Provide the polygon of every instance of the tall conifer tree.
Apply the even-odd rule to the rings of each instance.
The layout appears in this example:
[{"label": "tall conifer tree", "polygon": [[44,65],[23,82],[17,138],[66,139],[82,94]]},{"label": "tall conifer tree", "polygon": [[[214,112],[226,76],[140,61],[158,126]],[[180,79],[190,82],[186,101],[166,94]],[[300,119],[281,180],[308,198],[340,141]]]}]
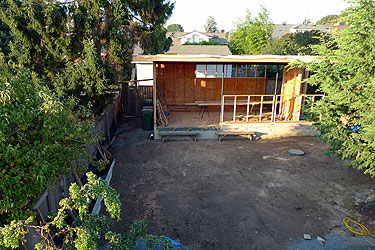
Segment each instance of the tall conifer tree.
[{"label": "tall conifer tree", "polygon": [[0,19],[9,26],[13,36],[13,40],[10,44],[11,51],[9,55],[11,59],[30,69],[59,93],[63,95],[73,95],[80,99],[82,104],[92,103],[99,113],[103,104],[112,97],[111,90],[117,88],[115,83],[120,79],[127,79],[133,46],[138,41],[142,41],[141,45],[144,50],[148,50],[154,53],[161,53],[168,49],[171,42],[165,36],[166,31],[163,27],[166,21],[171,15],[174,5],[167,0],[116,0],[112,1],[82,0],[63,1],[17,0],[7,0],[8,5],[0,9]]},{"label": "tall conifer tree", "polygon": [[352,165],[375,178],[375,51],[375,4],[373,0],[355,0],[345,12],[343,18],[348,27],[339,33],[335,39],[323,40],[321,44],[314,49],[319,56],[317,63],[304,64],[311,73],[311,77],[307,80],[311,84],[319,86],[320,90],[326,94],[324,100],[318,102],[313,111],[317,115],[323,115],[317,126],[321,133],[320,138],[332,146],[330,152],[338,154],[343,158],[352,160]]}]

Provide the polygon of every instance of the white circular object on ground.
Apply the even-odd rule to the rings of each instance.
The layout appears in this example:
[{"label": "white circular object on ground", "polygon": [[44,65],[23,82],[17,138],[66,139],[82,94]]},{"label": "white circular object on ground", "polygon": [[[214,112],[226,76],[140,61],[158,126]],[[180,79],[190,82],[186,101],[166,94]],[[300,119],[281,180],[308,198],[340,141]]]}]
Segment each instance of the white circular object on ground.
[{"label": "white circular object on ground", "polygon": [[291,155],[296,156],[302,156],[306,153],[304,151],[296,149],[291,149],[289,151],[288,149],[288,153]]}]

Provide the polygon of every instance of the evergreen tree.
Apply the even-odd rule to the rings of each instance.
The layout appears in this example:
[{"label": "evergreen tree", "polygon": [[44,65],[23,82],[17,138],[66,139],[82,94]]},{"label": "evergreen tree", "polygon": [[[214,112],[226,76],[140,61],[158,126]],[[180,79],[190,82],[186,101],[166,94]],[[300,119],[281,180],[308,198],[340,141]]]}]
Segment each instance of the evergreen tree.
[{"label": "evergreen tree", "polygon": [[[11,35],[9,26],[0,20],[0,52],[4,54],[6,56],[9,54],[10,50],[9,45],[10,40],[11,42],[12,37]],[[0,8],[3,8],[7,6],[7,2],[5,1],[0,1]]]},{"label": "evergreen tree", "polygon": [[167,28],[167,32],[184,32],[184,27],[183,29],[182,25],[178,24],[170,24]]},{"label": "evergreen tree", "polygon": [[322,18],[315,23],[318,25],[322,25],[330,23],[335,23],[339,20],[339,16],[334,14],[332,15],[328,15]]},{"label": "evergreen tree", "polygon": [[51,1],[43,2],[36,0],[9,0],[7,6],[0,9],[0,19],[9,26],[13,36],[13,40],[10,44],[10,58],[35,72],[39,77],[60,94],[67,96],[72,95],[80,99],[82,104],[92,103],[97,114],[101,112],[103,105],[110,101],[114,89],[118,88],[116,81],[128,77],[133,45],[138,41],[144,41],[141,45],[144,50],[162,52],[168,49],[171,41],[161,34],[166,30],[162,27],[171,14],[174,4],[163,0],[129,0],[99,1],[93,0]]},{"label": "evergreen tree", "polygon": [[205,32],[210,33],[217,33],[218,31],[217,24],[213,17],[212,16],[208,16],[210,17],[207,20],[207,22],[205,26],[204,25],[205,31]]},{"label": "evergreen tree", "polygon": [[229,46],[233,54],[261,54],[261,49],[265,46],[267,42],[271,40],[272,32],[274,27],[269,18],[269,14],[266,8],[262,6],[262,10],[258,15],[258,17],[252,18],[250,11],[248,9],[246,15],[245,20],[241,20],[237,22],[236,27],[232,34]]},{"label": "evergreen tree", "polygon": [[319,86],[320,90],[326,94],[324,99],[316,103],[313,114],[321,116],[321,122],[316,124],[321,133],[320,139],[332,146],[329,152],[338,154],[344,159],[352,159],[352,165],[375,178],[375,69],[375,4],[373,0],[355,0],[345,12],[343,18],[348,27],[339,33],[335,40],[322,40],[322,44],[315,48],[316,53],[320,55],[318,63],[303,64],[313,75],[307,80],[310,84]]}]

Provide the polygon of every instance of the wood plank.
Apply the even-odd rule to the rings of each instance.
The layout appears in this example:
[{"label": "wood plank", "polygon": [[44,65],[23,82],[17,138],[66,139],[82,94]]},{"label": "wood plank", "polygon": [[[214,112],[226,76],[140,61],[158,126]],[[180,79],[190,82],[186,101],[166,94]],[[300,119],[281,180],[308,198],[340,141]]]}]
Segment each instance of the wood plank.
[{"label": "wood plank", "polygon": [[216,97],[215,99],[215,85],[216,79],[214,78],[210,79],[206,79],[206,101],[215,101]]},{"label": "wood plank", "polygon": [[176,77],[176,65],[174,64],[167,63],[169,64],[165,64],[166,68],[166,77],[172,78],[170,77]]},{"label": "wood plank", "polygon": [[177,136],[194,135],[199,135],[199,132],[193,131],[160,131],[158,134],[161,136]]},{"label": "wood plank", "polygon": [[205,93],[206,83],[206,79],[196,79],[195,92],[195,101],[205,101]]},{"label": "wood plank", "polygon": [[187,76],[184,83],[185,85],[184,89],[185,91],[184,96],[185,94],[184,102],[194,102],[195,100],[195,79]]},{"label": "wood plank", "polygon": [[185,89],[184,82],[185,82],[183,77],[178,77],[180,78],[176,78],[175,85],[175,104],[178,105],[183,105],[185,101]]},{"label": "wood plank", "polygon": [[221,92],[222,78],[216,78],[216,82],[215,85],[216,83],[215,94],[215,101],[221,101]]},{"label": "wood plank", "polygon": [[236,88],[236,95],[245,95],[246,93],[246,78],[239,78],[237,79]]},{"label": "wood plank", "polygon": [[191,77],[195,78],[195,64],[185,64],[185,76],[190,78]]},{"label": "wood plank", "polygon": [[234,78],[228,78],[226,81],[226,86],[224,94],[228,95],[232,95],[236,94],[235,89],[236,79]]},{"label": "wood plank", "polygon": [[166,78],[165,86],[165,90],[164,92],[166,101],[168,104],[169,105],[175,105],[175,78]]},{"label": "wood plank", "polygon": [[222,131],[221,132],[217,132],[217,135],[255,135],[255,132],[251,131],[225,131],[227,132]]},{"label": "wood plank", "polygon": [[166,68],[165,64],[156,64],[157,72],[157,77],[165,77],[166,75]]},{"label": "wood plank", "polygon": [[247,78],[246,81],[246,94],[248,95],[252,95],[256,94],[256,78]]},{"label": "wood plank", "polygon": [[265,94],[266,86],[266,82],[265,78],[257,78],[256,83],[256,94],[263,95]]}]

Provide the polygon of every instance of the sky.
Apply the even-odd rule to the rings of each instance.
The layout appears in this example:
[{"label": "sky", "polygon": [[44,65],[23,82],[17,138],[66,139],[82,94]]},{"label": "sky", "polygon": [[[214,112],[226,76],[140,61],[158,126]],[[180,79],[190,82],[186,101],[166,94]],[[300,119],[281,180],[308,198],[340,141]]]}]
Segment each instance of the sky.
[{"label": "sky", "polygon": [[253,16],[257,16],[260,11],[260,5],[265,6],[269,12],[271,21],[276,24],[280,24],[284,22],[288,24],[295,24],[302,23],[305,19],[309,19],[314,23],[324,16],[332,14],[339,14],[350,5],[342,0],[264,0],[260,1],[248,0],[170,0],[175,3],[175,8],[171,17],[167,22],[167,25],[175,23],[183,26],[185,32],[197,30],[204,31],[204,27],[209,16],[213,16],[217,23],[218,29],[228,31],[234,28],[234,23],[240,18],[245,18],[247,8]]}]

